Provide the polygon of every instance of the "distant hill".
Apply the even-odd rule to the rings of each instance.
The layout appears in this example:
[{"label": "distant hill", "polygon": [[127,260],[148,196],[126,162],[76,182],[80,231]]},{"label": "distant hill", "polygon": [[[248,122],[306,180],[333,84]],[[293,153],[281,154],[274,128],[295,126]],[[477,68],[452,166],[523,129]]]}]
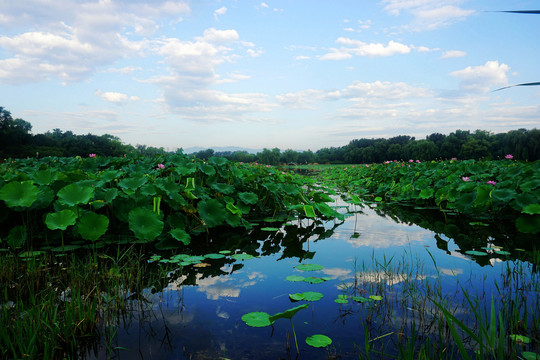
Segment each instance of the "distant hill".
[{"label": "distant hill", "polygon": [[237,147],[230,146],[228,147],[194,147],[184,148],[183,151],[184,154],[190,154],[209,149],[213,149],[215,153],[222,152],[230,152],[245,151],[252,154],[255,154],[259,152],[262,152],[262,149],[256,149]]}]

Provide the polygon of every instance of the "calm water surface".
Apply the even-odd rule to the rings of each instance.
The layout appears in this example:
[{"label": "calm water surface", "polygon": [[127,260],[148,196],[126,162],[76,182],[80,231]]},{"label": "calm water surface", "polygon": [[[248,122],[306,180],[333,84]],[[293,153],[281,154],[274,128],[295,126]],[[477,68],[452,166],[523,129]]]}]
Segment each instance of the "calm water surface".
[{"label": "calm water surface", "polygon": [[[478,258],[467,255],[452,240],[416,225],[409,225],[378,214],[371,208],[365,207],[359,212],[352,214],[342,223],[330,222],[316,227],[316,234],[291,245],[292,239],[285,236],[283,227],[279,232],[268,232],[270,240],[253,243],[249,252],[262,255],[248,260],[238,260],[220,265],[222,275],[214,276],[206,272],[192,273],[189,281],[180,275],[161,292],[146,295],[151,303],[145,311],[138,311],[129,319],[120,320],[113,346],[129,349],[115,352],[119,359],[295,359],[296,353],[291,325],[288,319],[278,319],[272,327],[255,328],[247,326],[241,319],[242,315],[256,310],[274,314],[305,302],[291,303],[288,294],[316,291],[325,295],[321,300],[310,303],[310,307],[299,311],[293,318],[300,351],[299,359],[357,358],[363,347],[367,321],[373,329],[370,338],[384,337],[372,342],[388,353],[395,353],[398,334],[415,311],[409,304],[405,309],[397,305],[403,298],[404,283],[439,282],[447,295],[458,300],[461,296],[460,285],[489,300],[491,294],[498,296],[493,284],[504,272],[508,262],[504,256],[488,257],[477,263]],[[347,304],[339,304],[334,301],[341,294],[368,296],[380,295],[384,300],[365,303],[351,301]],[[315,334],[328,335],[333,341],[328,348],[314,348],[306,345],[305,338]],[[318,284],[286,281],[288,275],[326,277],[331,279]],[[301,263],[321,264],[325,269],[306,273],[295,268]],[[104,347],[96,355],[100,358],[106,355]],[[417,300],[426,303],[426,298],[422,296]],[[309,226],[311,222],[304,222],[301,226]],[[386,301],[385,310],[379,310]]]}]

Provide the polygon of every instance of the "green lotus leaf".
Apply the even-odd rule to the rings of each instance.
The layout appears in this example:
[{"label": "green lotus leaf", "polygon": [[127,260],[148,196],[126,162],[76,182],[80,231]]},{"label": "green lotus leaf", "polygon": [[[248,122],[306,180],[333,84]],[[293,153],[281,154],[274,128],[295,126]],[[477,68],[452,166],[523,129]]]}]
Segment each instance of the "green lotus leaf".
[{"label": "green lotus leaf", "polygon": [[199,169],[205,174],[209,176],[211,176],[215,175],[215,169],[212,165],[206,164],[199,164]]},{"label": "green lotus leaf", "polygon": [[103,189],[96,193],[96,198],[102,200],[106,203],[110,204],[118,195],[118,189],[116,188],[110,188],[106,189]]},{"label": "green lotus leaf", "polygon": [[19,225],[11,229],[6,239],[7,242],[10,247],[14,249],[23,246],[27,239],[27,232],[25,227],[21,225]]},{"label": "green lotus leaf", "polygon": [[319,348],[321,347],[325,347],[331,344],[332,340],[327,336],[326,335],[316,334],[306,338],[305,342],[310,346]]},{"label": "green lotus leaf", "polygon": [[177,228],[170,231],[169,232],[170,235],[175,239],[181,242],[185,245],[189,245],[191,240],[190,236],[186,231],[182,229]]},{"label": "green lotus leaf", "polygon": [[26,251],[18,255],[23,259],[27,259],[36,258],[44,255],[45,253],[45,251],[44,251],[38,250],[40,251]]},{"label": "green lotus leaf", "polygon": [[105,182],[109,182],[115,179],[116,179],[120,178],[123,174],[123,172],[119,170],[108,170],[101,172],[101,174],[99,175],[99,179]]},{"label": "green lotus leaf", "polygon": [[225,218],[225,207],[221,204],[219,200],[215,199],[211,199],[209,200],[201,200],[197,205],[197,209],[199,214],[201,218],[204,222],[206,226],[210,227],[214,227],[220,225],[224,222]]},{"label": "green lotus leaf", "polygon": [[126,178],[121,180],[118,182],[118,186],[124,189],[131,190],[135,190],[139,188],[143,185],[148,181],[148,177],[140,177],[134,178],[136,177],[129,177],[131,178]]},{"label": "green lotus leaf", "polygon": [[249,205],[253,205],[257,203],[258,199],[258,198],[257,194],[250,192],[242,192],[238,194],[239,199],[244,203]]},{"label": "green lotus leaf", "polygon": [[205,260],[205,257],[201,256],[189,256],[183,259],[185,262],[192,263],[199,263]]},{"label": "green lotus leaf", "polygon": [[354,301],[362,303],[365,302],[373,301],[374,300],[370,298],[366,298],[361,296],[355,296],[351,298],[354,300]]},{"label": "green lotus leaf", "polygon": [[323,298],[323,294],[319,292],[308,291],[301,294],[304,296],[304,300],[309,301],[317,301]]},{"label": "green lotus leaf", "polygon": [[58,179],[58,172],[51,169],[44,169],[46,170],[41,170],[35,173],[33,177],[33,179],[37,184],[42,185],[49,185]]},{"label": "green lotus leaf", "polygon": [[375,199],[373,199],[377,202],[381,202],[383,200],[382,197],[375,197]]},{"label": "green lotus leaf", "polygon": [[87,204],[94,195],[94,189],[89,186],[82,186],[78,184],[74,183],[64,187],[58,191],[57,195],[61,202],[69,206],[73,206],[79,204]]},{"label": "green lotus leaf", "polygon": [[295,275],[291,275],[286,277],[286,280],[293,282],[299,282],[304,281],[304,277]]},{"label": "green lotus leaf", "polygon": [[48,207],[54,199],[55,198],[55,194],[53,190],[48,186],[42,186],[39,188],[39,192],[36,200],[32,204],[31,209],[43,209]]},{"label": "green lotus leaf", "polygon": [[522,215],[517,218],[515,222],[517,229],[521,232],[534,234],[540,232],[540,215],[536,214],[534,215]]},{"label": "green lotus leaf", "polygon": [[12,207],[30,207],[37,198],[39,191],[38,187],[32,184],[32,181],[26,181],[20,182],[14,181],[16,182],[11,182],[3,186],[0,190],[0,200],[4,200],[7,206]]},{"label": "green lotus leaf", "polygon": [[303,207],[304,211],[306,217],[313,218],[317,217],[316,216],[315,211],[313,207],[313,206],[308,205],[304,205]]},{"label": "green lotus leaf", "polygon": [[210,186],[210,187],[215,190],[221,193],[226,194],[231,194],[235,191],[235,187],[232,185],[227,184],[223,183],[215,183]]},{"label": "green lotus leaf", "polygon": [[310,283],[313,284],[318,284],[323,282],[326,281],[321,278],[313,277],[306,277],[305,279],[304,277],[304,282]]},{"label": "green lotus leaf", "polygon": [[525,206],[521,212],[527,214],[533,215],[536,214],[540,214],[540,204],[530,204],[526,206]]},{"label": "green lotus leaf", "polygon": [[268,313],[262,312],[252,312],[242,316],[241,318],[248,326],[255,327],[265,327],[270,325],[274,322],[270,320],[270,316]]},{"label": "green lotus leaf", "polygon": [[250,254],[246,254],[245,253],[241,254],[235,254],[231,255],[231,257],[237,260],[248,260],[253,258],[254,256]]},{"label": "green lotus leaf", "polygon": [[292,301],[297,301],[304,300],[304,295],[301,293],[297,293],[293,294],[289,294],[289,299]]},{"label": "green lotus leaf", "polygon": [[231,253],[231,251],[229,250],[223,250],[219,251],[220,254],[224,254],[226,255]]},{"label": "green lotus leaf", "polygon": [[149,208],[138,207],[130,211],[128,216],[129,222],[129,227],[134,233],[136,237],[140,240],[144,240],[151,241],[161,234],[164,224],[160,219],[158,215]]},{"label": "green lotus leaf", "polygon": [[537,353],[528,351],[524,351],[523,350],[522,355],[525,360],[540,360],[540,353]]},{"label": "green lotus leaf", "polygon": [[301,264],[295,267],[299,270],[304,271],[313,271],[322,270],[324,267],[318,264],[310,264],[304,263],[306,264]]},{"label": "green lotus leaf", "polygon": [[495,250],[495,253],[499,255],[511,255],[511,253],[506,251],[500,250]]},{"label": "green lotus leaf", "polygon": [[261,228],[261,232],[262,231],[274,232],[279,231],[279,228],[273,227],[265,227]]},{"label": "green lotus leaf", "polygon": [[376,295],[370,295],[369,298],[376,301],[381,301],[383,299],[382,296]]},{"label": "green lotus leaf", "polygon": [[270,320],[272,324],[275,320],[282,318],[292,319],[293,316],[299,311],[303,309],[309,308],[309,304],[303,304],[292,308],[286,310],[286,311],[279,313],[273,314],[275,315],[270,316]]},{"label": "green lotus leaf", "polygon": [[50,230],[66,230],[67,227],[76,224],[77,215],[75,212],[69,209],[65,209],[54,213],[48,213],[46,216],[45,223]]},{"label": "green lotus leaf", "polygon": [[221,254],[213,253],[208,254],[204,255],[205,258],[210,259],[220,259],[225,257],[225,255]]},{"label": "green lotus leaf", "polygon": [[77,226],[78,230],[82,237],[86,240],[95,241],[105,234],[108,228],[109,223],[109,219],[105,215],[89,212],[81,217],[79,221]]},{"label": "green lotus leaf", "polygon": [[81,248],[81,245],[67,244],[69,245],[55,247],[50,249],[53,252],[65,252],[77,250]]},{"label": "green lotus leaf", "polygon": [[528,337],[523,335],[511,334],[510,333],[509,338],[512,340],[521,343],[525,344],[529,344],[531,341],[532,340]]},{"label": "green lotus leaf", "polygon": [[465,252],[466,254],[476,256],[484,256],[488,255],[487,253],[483,252],[481,252],[473,250],[469,250]]},{"label": "green lotus leaf", "polygon": [[343,299],[340,298],[336,299],[333,301],[339,304],[347,304],[348,302],[348,300],[347,299]]},{"label": "green lotus leaf", "polygon": [[421,190],[420,195],[419,193],[420,198],[424,199],[428,199],[432,197],[433,197],[434,191],[434,189],[432,188],[425,188]]}]

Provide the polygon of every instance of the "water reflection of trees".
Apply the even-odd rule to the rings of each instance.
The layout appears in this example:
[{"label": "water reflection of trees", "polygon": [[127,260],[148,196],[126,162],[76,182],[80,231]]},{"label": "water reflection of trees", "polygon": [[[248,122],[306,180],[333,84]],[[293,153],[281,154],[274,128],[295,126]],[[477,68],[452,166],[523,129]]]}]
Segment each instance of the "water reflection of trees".
[{"label": "water reflection of trees", "polygon": [[504,260],[513,259],[518,259],[533,262],[536,239],[536,235],[518,232],[513,221],[504,222],[491,220],[487,215],[481,219],[469,217],[462,214],[441,211],[437,208],[427,208],[394,204],[385,204],[381,203],[372,209],[378,214],[390,218],[396,222],[419,226],[434,232],[437,247],[449,254],[448,243],[451,239],[459,248],[459,252],[463,254],[470,250],[485,251],[485,247],[500,248],[512,254],[506,255],[491,253],[486,256],[474,256],[474,260],[481,265],[488,265],[493,257],[497,257]]}]

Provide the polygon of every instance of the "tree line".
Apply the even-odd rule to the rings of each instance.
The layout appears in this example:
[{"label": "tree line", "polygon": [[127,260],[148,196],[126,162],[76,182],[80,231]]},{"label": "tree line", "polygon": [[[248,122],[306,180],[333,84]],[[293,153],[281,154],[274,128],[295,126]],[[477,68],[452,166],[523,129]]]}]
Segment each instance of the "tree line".
[{"label": "tree line", "polygon": [[[447,135],[434,133],[423,139],[402,135],[390,138],[366,139],[354,139],[344,146],[338,147],[328,147],[315,151],[297,151],[290,149],[282,151],[278,148],[265,149],[255,154],[246,151],[224,152],[216,152],[212,149],[203,150],[192,154],[196,158],[207,159],[212,156],[221,156],[238,162],[257,162],[270,165],[322,163],[339,164],[352,163],[350,164],[373,163],[396,160],[400,161],[415,160],[425,161],[456,158],[461,159],[497,159],[511,153],[517,160],[535,161],[540,159],[540,130],[535,128],[530,130],[522,129],[496,134],[483,130],[470,131],[466,130],[457,130]],[[19,158],[41,156],[87,156],[92,153],[102,156],[119,156],[130,153],[138,153],[149,156],[166,153],[165,149],[138,145],[134,146],[125,144],[117,137],[109,134],[99,135],[77,135],[71,132],[57,129],[41,134],[31,134],[32,125],[23,119],[13,118],[10,112],[0,106],[0,158]]]}]

